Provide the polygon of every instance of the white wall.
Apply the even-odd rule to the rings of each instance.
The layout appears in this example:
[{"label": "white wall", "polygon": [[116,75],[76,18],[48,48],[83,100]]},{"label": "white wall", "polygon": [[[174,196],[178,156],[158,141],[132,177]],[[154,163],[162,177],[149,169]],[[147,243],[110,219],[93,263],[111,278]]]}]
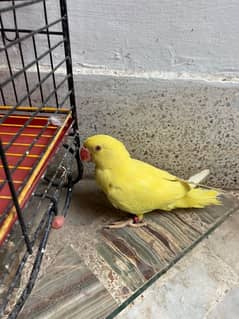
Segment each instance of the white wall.
[{"label": "white wall", "polygon": [[[67,0],[69,12],[69,17],[71,32],[72,50],[75,68],[79,73],[114,74],[114,72],[136,75],[146,72],[148,76],[165,72],[165,78],[170,72],[177,76],[181,76],[185,73],[206,76],[208,74],[239,77],[239,0]],[[42,3],[24,9],[18,22],[21,27],[41,26],[43,22],[42,11]],[[51,21],[59,15],[58,1],[48,0],[47,4]],[[29,55],[29,61],[32,56],[32,45],[24,44],[25,56]],[[45,44],[38,46],[39,54],[45,50]],[[17,52],[13,53],[15,61],[17,64]],[[61,57],[63,52],[58,51],[55,55]],[[42,60],[41,64],[49,64],[48,60]],[[6,24],[12,24],[5,19]],[[6,64],[3,60],[0,65]]]},{"label": "white wall", "polygon": [[124,70],[132,72],[150,72],[154,71],[177,72],[230,73],[239,74],[239,0],[121,0],[68,0],[69,14],[71,29],[72,46],[74,61],[79,67]]}]

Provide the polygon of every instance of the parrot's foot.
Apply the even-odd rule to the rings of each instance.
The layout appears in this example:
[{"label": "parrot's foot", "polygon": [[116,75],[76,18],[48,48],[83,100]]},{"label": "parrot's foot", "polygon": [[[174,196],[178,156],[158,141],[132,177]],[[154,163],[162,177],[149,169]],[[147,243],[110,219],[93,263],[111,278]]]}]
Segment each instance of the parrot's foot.
[{"label": "parrot's foot", "polygon": [[140,220],[136,215],[135,217],[127,220],[115,222],[107,226],[106,227],[106,228],[111,229],[123,228],[127,226],[137,228],[148,225],[142,220]]},{"label": "parrot's foot", "polygon": [[147,223],[142,221],[141,221],[137,223],[133,223],[128,226],[132,227],[137,228],[145,226],[147,226]]},{"label": "parrot's foot", "polygon": [[133,224],[133,219],[130,219],[126,220],[115,222],[106,226],[106,228],[112,229],[123,228],[127,226],[131,226],[129,225]]}]

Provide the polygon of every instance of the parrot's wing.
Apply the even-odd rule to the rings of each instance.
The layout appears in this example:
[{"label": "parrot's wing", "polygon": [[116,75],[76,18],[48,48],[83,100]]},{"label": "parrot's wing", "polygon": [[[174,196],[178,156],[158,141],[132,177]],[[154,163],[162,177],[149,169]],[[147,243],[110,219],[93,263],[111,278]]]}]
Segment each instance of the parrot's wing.
[{"label": "parrot's wing", "polygon": [[148,176],[152,176],[157,177],[164,180],[174,182],[178,182],[182,184],[188,192],[191,188],[191,187],[188,182],[175,176],[164,170],[162,170],[144,162],[137,160],[132,160],[134,161],[134,165],[136,169],[143,169]]},{"label": "parrot's wing", "polygon": [[132,159],[132,167],[133,165],[135,169],[143,170],[150,175],[159,175],[163,178],[170,180],[176,180],[177,178],[177,177],[171,174],[164,170],[162,170],[142,161],[134,159]]}]

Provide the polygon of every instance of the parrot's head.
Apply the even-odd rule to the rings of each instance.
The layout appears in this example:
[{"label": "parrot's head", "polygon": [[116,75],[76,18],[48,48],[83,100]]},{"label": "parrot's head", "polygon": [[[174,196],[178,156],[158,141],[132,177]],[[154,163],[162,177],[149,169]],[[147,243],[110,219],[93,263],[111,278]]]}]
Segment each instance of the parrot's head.
[{"label": "parrot's head", "polygon": [[116,165],[117,165],[130,158],[129,154],[123,143],[116,139],[110,136],[106,135],[95,135],[86,139],[80,151],[80,156],[82,161],[93,161],[97,167],[107,168],[111,168]]}]

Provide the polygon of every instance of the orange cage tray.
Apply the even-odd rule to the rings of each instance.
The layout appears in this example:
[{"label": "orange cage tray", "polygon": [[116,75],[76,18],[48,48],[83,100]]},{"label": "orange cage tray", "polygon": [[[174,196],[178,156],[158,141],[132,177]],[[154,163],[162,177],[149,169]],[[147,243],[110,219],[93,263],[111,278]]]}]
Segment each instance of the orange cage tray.
[{"label": "orange cage tray", "polygon": [[[0,125],[0,137],[4,148],[6,149],[5,153],[15,188],[18,193],[18,199],[20,207],[23,208],[27,202],[44,172],[50,160],[55,153],[60,144],[72,125],[72,119],[71,114],[66,115],[61,127],[50,122],[50,116],[44,115],[34,117],[19,135],[19,132],[22,128],[32,116],[30,115],[18,115],[9,115]],[[0,246],[8,234],[17,218],[16,211],[12,204],[12,199],[9,187],[7,182],[1,159],[0,162],[0,216],[8,211],[6,216],[0,227]],[[0,114],[0,119],[3,118],[4,114]],[[16,136],[14,141],[11,140]]]}]

